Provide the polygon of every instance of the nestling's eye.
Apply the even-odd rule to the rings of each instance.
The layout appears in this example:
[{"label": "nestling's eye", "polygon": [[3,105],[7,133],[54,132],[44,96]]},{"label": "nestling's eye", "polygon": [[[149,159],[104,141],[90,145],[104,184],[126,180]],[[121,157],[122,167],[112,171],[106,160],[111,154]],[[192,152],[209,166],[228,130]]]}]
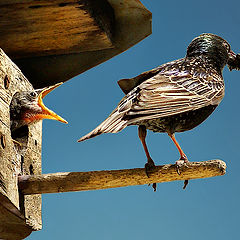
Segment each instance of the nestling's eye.
[{"label": "nestling's eye", "polygon": [[36,97],[38,95],[34,92],[31,92],[30,95],[32,97]]}]

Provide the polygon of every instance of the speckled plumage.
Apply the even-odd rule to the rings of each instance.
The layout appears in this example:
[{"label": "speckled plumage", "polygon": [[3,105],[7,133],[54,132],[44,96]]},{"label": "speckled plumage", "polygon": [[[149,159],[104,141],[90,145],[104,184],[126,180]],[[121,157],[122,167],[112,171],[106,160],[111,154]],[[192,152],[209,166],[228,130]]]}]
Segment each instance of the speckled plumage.
[{"label": "speckled plumage", "polygon": [[[140,84],[141,91],[138,94],[138,89],[134,89],[137,99],[132,105],[127,114],[123,118],[124,120],[128,120],[128,125],[145,125],[147,128],[156,132],[166,132],[170,133],[186,131],[200,124],[204,119],[200,121],[197,119],[201,112],[199,109],[209,106],[207,109],[211,112],[220,102],[224,95],[224,84],[222,76],[213,68],[211,63],[206,59],[198,57],[194,58],[182,59],[175,61],[159,67],[159,72],[153,77]],[[199,110],[194,113],[191,114],[191,121],[187,121],[189,113],[195,110]],[[128,97],[121,102],[129,102]],[[205,114],[206,118],[209,115]]]},{"label": "speckled plumage", "polygon": [[127,94],[120,102],[117,107],[104,122],[91,132],[78,141],[82,141],[100,134],[109,132],[113,133],[118,132],[130,125],[145,125],[147,129],[157,132],[166,132],[170,133],[186,131],[193,128],[206,119],[221,101],[224,96],[224,83],[222,75],[222,71],[224,67],[230,60],[233,61],[236,56],[231,50],[229,45],[225,40],[218,36],[213,34],[202,34],[191,42],[188,48],[186,57],[181,59],[164,64],[156,68],[131,79],[124,79],[119,81],[120,88]]},{"label": "speckled plumage", "polygon": [[118,82],[120,87],[126,95],[120,102],[117,107],[104,122],[91,132],[79,139],[80,142],[103,133],[115,133],[120,131],[130,125],[139,125],[139,136],[143,144],[148,160],[146,168],[154,166],[153,161],[149,155],[145,141],[146,133],[146,128],[155,132],[166,132],[172,139],[176,145],[180,153],[182,160],[187,161],[186,156],[181,149],[174,136],[174,132],[181,132],[189,130],[195,127],[205,120],[214,110],[219,104],[224,96],[224,82],[222,74],[223,68],[228,64],[230,70],[235,69],[239,70],[239,56],[232,52],[229,43],[217,35],[211,34],[202,34],[193,40],[188,47],[186,57],[181,59],[164,64],[152,70],[145,72],[134,78],[128,79],[123,79]]}]

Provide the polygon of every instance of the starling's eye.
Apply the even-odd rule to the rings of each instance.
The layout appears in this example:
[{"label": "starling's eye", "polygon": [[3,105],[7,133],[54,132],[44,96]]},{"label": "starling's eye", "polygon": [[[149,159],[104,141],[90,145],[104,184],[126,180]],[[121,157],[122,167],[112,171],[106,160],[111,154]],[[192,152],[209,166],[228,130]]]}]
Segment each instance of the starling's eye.
[{"label": "starling's eye", "polygon": [[224,47],[225,47],[228,52],[230,51],[230,46],[227,42],[223,42]]},{"label": "starling's eye", "polygon": [[31,92],[30,95],[32,97],[36,97],[38,95],[34,92]]}]

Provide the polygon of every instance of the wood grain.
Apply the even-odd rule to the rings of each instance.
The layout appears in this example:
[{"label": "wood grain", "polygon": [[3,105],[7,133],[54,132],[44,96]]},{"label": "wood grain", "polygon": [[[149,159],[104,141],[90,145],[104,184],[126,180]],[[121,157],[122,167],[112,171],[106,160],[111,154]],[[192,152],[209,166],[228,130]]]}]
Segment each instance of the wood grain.
[{"label": "wood grain", "polygon": [[38,175],[32,176],[19,176],[19,187],[24,194],[49,193],[53,193],[75,191],[80,191],[104,189],[148,184],[174,181],[181,180],[186,180],[211,177],[224,175],[226,171],[226,164],[220,160],[208,160],[210,161],[198,162],[190,162],[182,166],[180,175],[176,172],[176,168],[175,164],[171,165],[171,164],[161,166],[157,166],[155,170],[151,172],[149,178],[146,176],[144,168],[118,170],[102,171],[59,173]]},{"label": "wood grain", "polygon": [[27,1],[21,0],[12,2],[8,0],[3,0],[0,5],[1,18],[0,19],[0,39],[1,47],[10,57],[15,59],[20,58],[51,55],[55,55],[84,52],[112,48],[113,46],[111,40],[113,29],[113,16],[112,12],[106,11],[106,0],[90,0],[86,1],[70,0],[36,0]]},{"label": "wood grain", "polygon": [[40,88],[52,85],[59,82],[64,82],[101,63],[126,50],[151,34],[151,13],[142,4],[139,0],[61,0],[0,0],[0,45],[3,49],[18,66],[35,88]]},{"label": "wood grain", "polygon": [[[41,174],[41,162],[42,126],[41,122],[30,125],[26,136],[16,139],[22,145],[14,144],[11,134],[10,127],[10,120],[9,107],[13,95],[18,91],[29,90],[34,89],[19,69],[0,48],[0,167],[0,239],[21,239],[32,232],[31,231],[41,229],[42,225],[41,218],[41,195],[24,196],[23,194],[19,194],[18,187],[18,174],[31,174],[30,168],[33,169],[33,174]],[[9,235],[9,238],[4,237]],[[16,224],[18,228],[16,231]]]}]

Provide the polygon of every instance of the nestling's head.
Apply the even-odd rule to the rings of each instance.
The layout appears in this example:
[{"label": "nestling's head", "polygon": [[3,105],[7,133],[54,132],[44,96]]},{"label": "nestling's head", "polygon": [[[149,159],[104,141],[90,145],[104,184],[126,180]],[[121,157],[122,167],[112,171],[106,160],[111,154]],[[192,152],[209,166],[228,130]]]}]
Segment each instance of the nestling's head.
[{"label": "nestling's head", "polygon": [[220,37],[214,34],[208,33],[204,33],[192,40],[192,41],[188,47],[187,52],[187,57],[194,57],[203,55],[214,61],[214,63],[221,71],[223,68],[227,63],[230,70],[235,69],[238,67],[234,67],[237,55],[231,50],[231,46],[230,45],[227,41]]},{"label": "nestling's head", "polygon": [[11,130],[14,130],[25,125],[27,125],[40,120],[47,119],[51,119],[59,121],[65,123],[67,123],[67,121],[46,107],[43,103],[43,98],[49,93],[56,88],[62,84],[63,83],[59,83],[53,86],[41,89],[38,89],[33,91],[29,91],[17,92],[13,97],[10,107]]}]

